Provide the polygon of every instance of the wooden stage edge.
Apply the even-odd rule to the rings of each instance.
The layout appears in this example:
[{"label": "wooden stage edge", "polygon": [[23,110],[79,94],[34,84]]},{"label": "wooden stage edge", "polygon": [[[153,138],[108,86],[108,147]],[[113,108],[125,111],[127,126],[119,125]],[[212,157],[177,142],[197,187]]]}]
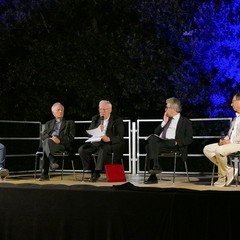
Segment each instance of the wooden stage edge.
[{"label": "wooden stage edge", "polygon": [[[7,187],[7,185],[18,184],[26,184],[42,185],[64,185],[68,186],[81,185],[86,185],[100,187],[110,187],[114,185],[121,185],[127,182],[139,187],[146,187],[166,189],[168,188],[187,189],[199,191],[240,191],[240,186],[235,184],[235,181],[232,182],[231,186],[227,187],[217,187],[211,186],[211,176],[189,175],[191,182],[188,182],[187,177],[182,174],[180,175],[176,174],[175,183],[172,182],[172,174],[161,174],[161,178],[158,182],[158,184],[143,184],[143,174],[131,175],[133,174],[126,174],[126,182],[107,182],[106,174],[101,174],[99,181],[93,183],[89,182],[90,174],[85,174],[85,179],[86,180],[82,181],[82,173],[76,173],[76,175],[64,173],[63,180],[61,180],[61,172],[50,172],[50,181],[38,181],[39,175],[38,173],[36,180],[32,173],[24,174],[12,175],[10,174],[7,178],[0,182],[0,187]],[[216,182],[216,175],[214,180]]]}]

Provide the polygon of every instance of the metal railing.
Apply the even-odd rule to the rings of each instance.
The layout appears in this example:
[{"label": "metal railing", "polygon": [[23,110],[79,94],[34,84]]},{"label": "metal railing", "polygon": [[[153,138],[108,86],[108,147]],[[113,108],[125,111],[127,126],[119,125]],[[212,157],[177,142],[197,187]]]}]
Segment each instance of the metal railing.
[{"label": "metal railing", "polygon": [[[6,163],[10,166],[11,159],[22,158],[28,158],[30,157],[35,159],[35,154],[40,142],[40,136],[43,124],[41,122],[25,121],[14,121],[0,120],[0,142],[7,146],[7,159]],[[136,174],[143,173],[143,169],[141,169],[141,159],[145,157],[146,153],[145,150],[146,140],[145,142],[146,137],[153,133],[156,126],[161,123],[162,119],[140,119],[135,122],[131,122],[131,120],[124,120],[125,132],[124,138],[126,147],[124,154],[124,164],[126,173]],[[228,129],[233,118],[199,118],[197,119],[189,119],[193,122],[194,137],[193,135],[194,142],[189,150],[188,156],[189,158],[204,157],[202,150],[203,145],[210,141],[217,141],[221,136],[219,135],[220,131]],[[74,143],[76,152],[75,155],[78,159],[78,154],[77,150],[86,140],[88,138],[86,132],[91,121],[75,121],[76,125],[76,135]],[[33,168],[25,171],[33,171]]]}]

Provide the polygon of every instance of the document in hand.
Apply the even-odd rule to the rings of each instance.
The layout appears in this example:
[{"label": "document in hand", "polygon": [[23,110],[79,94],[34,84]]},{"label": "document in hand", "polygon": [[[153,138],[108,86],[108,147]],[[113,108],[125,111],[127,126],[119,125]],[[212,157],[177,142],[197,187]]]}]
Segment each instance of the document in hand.
[{"label": "document in hand", "polygon": [[85,131],[90,135],[92,135],[92,137],[91,137],[84,142],[97,142],[101,141],[101,137],[104,136],[104,132],[98,127],[98,128],[87,130]]}]

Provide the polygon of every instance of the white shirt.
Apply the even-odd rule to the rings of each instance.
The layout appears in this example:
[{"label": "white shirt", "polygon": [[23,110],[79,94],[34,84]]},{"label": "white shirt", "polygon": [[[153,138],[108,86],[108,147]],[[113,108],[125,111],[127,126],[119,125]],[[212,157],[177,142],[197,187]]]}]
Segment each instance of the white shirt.
[{"label": "white shirt", "polygon": [[[180,113],[178,113],[178,114],[174,116],[167,130],[166,135],[166,139],[175,139],[176,135],[176,130],[178,122],[180,117]],[[161,124],[162,128],[163,127],[167,124],[163,121]],[[162,134],[161,132],[160,136],[160,138]]]},{"label": "white shirt", "polygon": [[240,132],[240,114],[236,113],[236,118],[233,128],[230,139],[231,143],[233,143],[235,138],[238,136],[239,136]]}]

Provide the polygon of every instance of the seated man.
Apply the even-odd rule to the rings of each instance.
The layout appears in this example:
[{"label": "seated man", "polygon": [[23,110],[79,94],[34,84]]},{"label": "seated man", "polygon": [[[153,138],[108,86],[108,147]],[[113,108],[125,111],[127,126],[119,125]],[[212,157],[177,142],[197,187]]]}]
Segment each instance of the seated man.
[{"label": "seated man", "polygon": [[161,167],[159,162],[158,155],[164,152],[169,152],[178,150],[181,154],[183,162],[187,160],[188,145],[192,143],[193,139],[193,135],[192,124],[190,120],[185,117],[183,117],[180,113],[182,109],[181,102],[177,99],[173,97],[166,100],[166,106],[163,121],[154,131],[154,134],[150,135],[146,148],[149,165],[153,164],[153,168],[150,171],[150,176],[145,183],[148,184],[158,183],[158,179],[155,175],[161,171]]},{"label": "seated man", "polygon": [[96,165],[93,170],[91,167],[92,175],[90,181],[95,182],[99,179],[100,173],[103,169],[104,165],[105,165],[109,155],[113,154],[113,159],[114,163],[120,162],[122,158],[123,154],[124,140],[124,129],[123,120],[119,117],[112,114],[112,105],[109,101],[103,100],[99,102],[99,115],[95,115],[92,119],[89,129],[94,129],[99,127],[103,133],[101,139],[97,142],[88,142],[79,148],[79,155],[82,161],[83,166],[83,170],[86,170],[90,168],[93,153],[98,153]]},{"label": "seated man", "polygon": [[40,177],[39,181],[49,180],[49,176],[48,174],[49,168],[50,164],[50,169],[54,170],[58,168],[58,164],[54,161],[54,153],[59,151],[63,151],[71,148],[71,143],[73,142],[75,135],[75,125],[74,121],[70,120],[66,120],[64,117],[64,107],[61,103],[57,102],[58,103],[54,103],[51,109],[53,116],[56,118],[45,123],[45,128],[42,134],[43,161],[43,171]]},{"label": "seated man", "polygon": [[6,147],[2,144],[0,142],[0,177],[3,178],[9,175],[9,173],[8,169],[5,169],[5,163]]},{"label": "seated man", "polygon": [[218,180],[214,184],[214,186],[219,187],[229,186],[234,179],[234,175],[238,175],[238,169],[233,169],[233,167],[228,166],[228,160],[227,156],[235,152],[240,151],[240,130],[239,132],[240,126],[240,93],[236,93],[233,97],[231,105],[236,113],[236,116],[232,122],[232,123],[227,136],[222,139],[217,143],[214,143],[206,145],[203,150],[205,156],[217,166],[218,166]]}]

